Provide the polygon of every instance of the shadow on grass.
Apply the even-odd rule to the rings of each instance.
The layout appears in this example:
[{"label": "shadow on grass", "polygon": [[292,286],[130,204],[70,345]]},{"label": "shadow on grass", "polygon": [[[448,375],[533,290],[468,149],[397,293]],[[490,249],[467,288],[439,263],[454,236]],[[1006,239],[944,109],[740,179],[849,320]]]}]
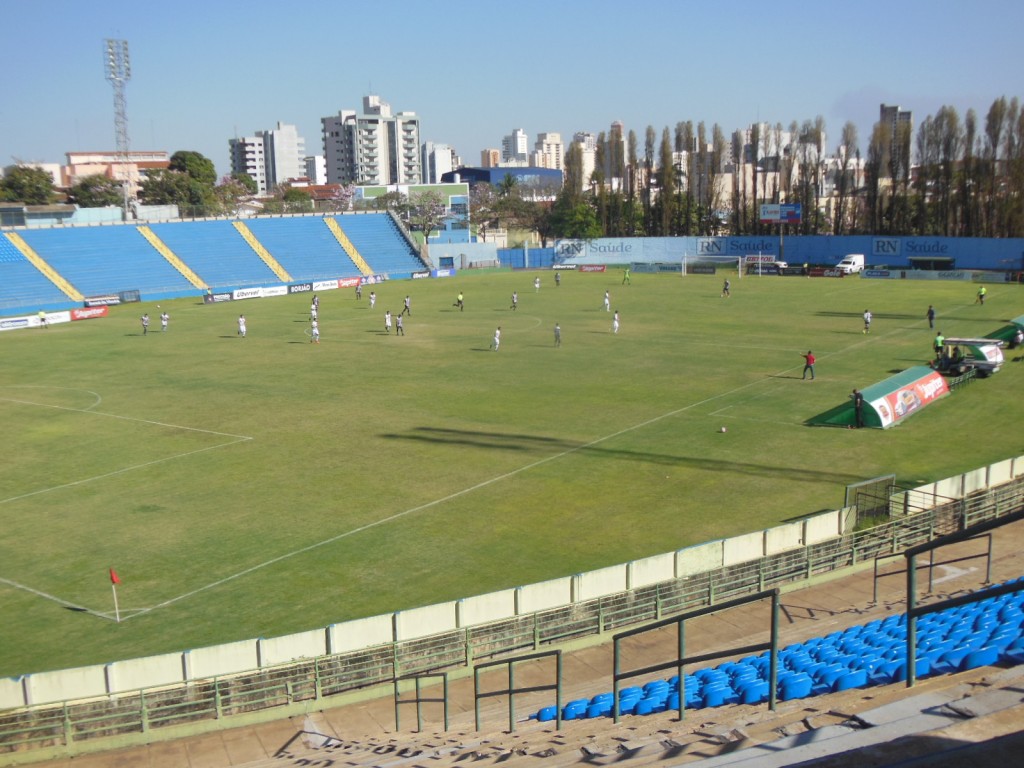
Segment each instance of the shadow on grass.
[{"label": "shadow on grass", "polygon": [[761,464],[688,456],[683,456],[606,448],[600,445],[579,443],[558,438],[518,433],[503,433],[433,427],[417,427],[406,433],[385,433],[380,436],[386,439],[414,441],[441,445],[466,446],[481,449],[528,452],[544,449],[562,453],[577,452],[590,456],[633,461],[676,467],[684,467],[713,472],[777,478],[784,477],[790,480],[816,483],[827,482],[845,485],[858,480],[859,476],[827,471],[810,471],[771,464]]}]

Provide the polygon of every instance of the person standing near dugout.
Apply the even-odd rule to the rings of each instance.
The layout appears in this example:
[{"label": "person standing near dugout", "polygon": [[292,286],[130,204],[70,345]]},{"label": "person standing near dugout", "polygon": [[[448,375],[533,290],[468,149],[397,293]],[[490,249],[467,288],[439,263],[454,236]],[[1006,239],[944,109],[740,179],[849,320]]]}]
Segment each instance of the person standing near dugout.
[{"label": "person standing near dugout", "polygon": [[802,380],[806,380],[807,373],[810,372],[811,380],[815,380],[815,365],[816,359],[811,350],[808,350],[807,354],[801,355],[805,358],[805,363],[802,376]]}]

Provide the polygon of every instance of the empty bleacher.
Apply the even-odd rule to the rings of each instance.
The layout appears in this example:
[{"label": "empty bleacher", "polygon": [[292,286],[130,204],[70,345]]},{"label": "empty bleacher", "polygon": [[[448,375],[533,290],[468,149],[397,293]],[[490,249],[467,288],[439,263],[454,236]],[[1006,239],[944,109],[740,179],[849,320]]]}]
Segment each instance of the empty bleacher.
[{"label": "empty bleacher", "polygon": [[425,266],[390,216],[386,214],[350,214],[333,217],[371,268],[375,274],[388,274],[392,279],[409,277],[413,272],[423,270]]},{"label": "empty bleacher", "polygon": [[28,244],[61,275],[86,296],[131,290],[137,290],[151,298],[171,297],[196,294],[196,289],[173,266],[156,251],[134,226],[112,226],[106,227],[36,229],[23,230],[20,234]]},{"label": "empty bleacher", "polygon": [[[777,695],[780,700],[801,699],[858,688],[900,682],[907,679],[907,614],[894,615],[787,646],[778,652]],[[916,676],[921,678],[970,670],[999,663],[1024,664],[1024,590],[923,616],[916,624]],[[681,698],[686,709],[700,709],[732,704],[760,704],[769,700],[769,652],[685,674],[681,686],[678,676],[623,688],[617,692],[620,715],[650,715],[679,708]],[[613,692],[607,692],[569,702],[562,708],[561,719],[570,720],[612,716],[616,700]],[[554,720],[559,714],[555,706],[546,706],[531,716],[542,722]]]},{"label": "empty bleacher", "polygon": [[8,309],[15,310],[22,307],[29,306],[44,310],[59,309],[65,307],[70,299],[61,291],[23,256],[5,236],[0,236],[0,313]]},{"label": "empty bleacher", "polygon": [[255,218],[246,220],[246,225],[258,240],[295,281],[309,281],[356,276],[360,274],[358,269],[320,217],[287,217],[283,218]]},{"label": "empty bleacher", "polygon": [[254,252],[228,220],[153,224],[150,228],[170,249],[211,287],[221,290],[274,283],[278,281],[273,272]]}]

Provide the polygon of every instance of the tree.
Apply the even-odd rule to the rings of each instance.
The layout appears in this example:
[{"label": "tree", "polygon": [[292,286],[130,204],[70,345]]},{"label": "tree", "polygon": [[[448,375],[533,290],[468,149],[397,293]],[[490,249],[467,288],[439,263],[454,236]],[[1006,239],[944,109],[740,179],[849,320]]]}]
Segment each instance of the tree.
[{"label": "tree", "polygon": [[[223,177],[220,183],[214,190],[218,208],[218,213],[230,215],[236,215],[240,203],[255,194],[253,190],[256,186],[255,181],[246,174],[237,173]],[[245,183],[244,179],[251,181],[251,186]]]},{"label": "tree", "polygon": [[45,170],[31,166],[19,165],[9,170],[0,181],[0,200],[15,202],[20,202],[26,205],[46,205],[55,201],[56,195],[52,176]]},{"label": "tree", "polygon": [[121,183],[101,174],[95,174],[83,178],[71,187],[69,191],[69,200],[82,208],[119,207],[123,205],[124,193]]},{"label": "tree", "polygon": [[213,162],[208,159],[200,153],[192,151],[177,151],[172,155],[169,165],[169,170],[186,173],[189,177],[198,182],[212,188],[216,182],[217,178],[216,172]]},{"label": "tree", "polygon": [[424,242],[428,241],[431,234],[436,229],[448,218],[448,212],[445,200],[441,193],[435,190],[425,190],[416,193],[410,197],[411,208],[409,221],[413,228],[423,232]]},{"label": "tree", "polygon": [[857,149],[857,129],[853,121],[847,121],[843,127],[839,146],[837,151],[839,156],[839,169],[836,186],[838,200],[833,228],[834,234],[839,235],[844,233],[847,215],[847,200],[857,186],[851,178],[849,170]]},{"label": "tree", "polygon": [[256,195],[259,191],[257,182],[253,177],[246,173],[238,171],[233,173],[220,181],[222,186],[231,182],[236,182],[244,188],[247,195]]}]

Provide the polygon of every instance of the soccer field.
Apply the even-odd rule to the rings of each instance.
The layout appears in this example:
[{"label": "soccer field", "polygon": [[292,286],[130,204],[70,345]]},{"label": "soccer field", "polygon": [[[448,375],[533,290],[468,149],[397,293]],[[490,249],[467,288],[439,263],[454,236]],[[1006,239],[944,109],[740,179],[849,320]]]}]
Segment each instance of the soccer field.
[{"label": "soccer field", "polygon": [[[732,297],[720,298],[723,276],[632,275],[632,286],[621,286],[621,273],[565,274],[556,289],[553,273],[505,271],[375,285],[376,309],[349,290],[320,293],[321,344],[309,343],[309,294],[206,306],[194,299],[116,307],[103,319],[0,334],[0,409],[7,451],[0,469],[0,612],[0,676],[169,652],[252,637],[269,637],[563,576],[766,527],[842,504],[845,484],[892,472],[902,483],[921,483],[1024,453],[1020,361],[953,394],[893,429],[856,431],[806,426],[808,420],[846,401],[852,391],[929,360],[932,336],[924,312],[934,303],[945,335],[985,335],[1024,312],[1022,287],[991,285],[986,305],[975,305],[971,283],[732,276]],[[400,313],[405,295],[412,297],[403,338],[384,334],[384,310]],[[808,348],[818,359],[816,381],[799,378]],[[602,302],[606,289],[622,321],[617,335]],[[109,567],[117,571],[120,623],[115,622]],[[874,313],[871,335],[862,334],[864,309]],[[238,313],[249,320],[246,339],[236,335]],[[489,349],[496,327],[502,327],[500,351]],[[170,313],[169,331],[160,332],[159,311]],[[139,319],[144,311],[153,319],[144,337]],[[554,323],[562,328],[562,346],[554,346]],[[452,305],[462,290],[465,311]]]}]

